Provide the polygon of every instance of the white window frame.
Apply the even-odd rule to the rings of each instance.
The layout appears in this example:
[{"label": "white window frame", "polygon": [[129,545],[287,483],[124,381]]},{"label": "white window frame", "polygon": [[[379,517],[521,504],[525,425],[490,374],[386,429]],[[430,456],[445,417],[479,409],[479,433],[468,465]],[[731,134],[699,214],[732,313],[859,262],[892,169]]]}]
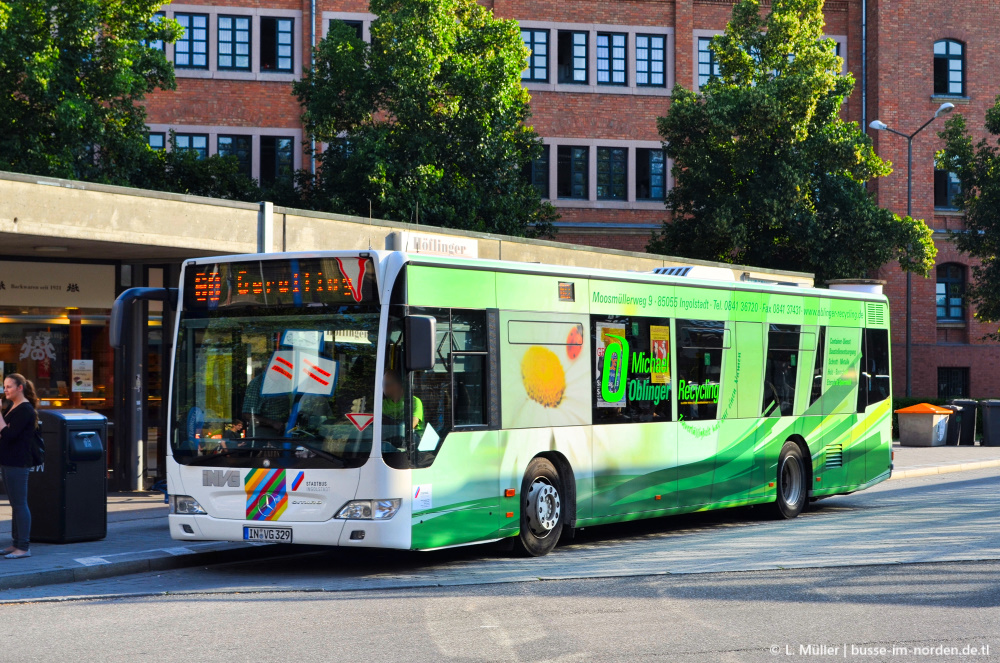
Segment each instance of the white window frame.
[{"label": "white window frame", "polygon": [[[693,77],[692,82],[692,90],[696,92],[700,91],[698,65],[699,38],[711,38],[725,33],[721,30],[699,30],[693,30],[692,49]],[[847,37],[843,35],[824,35],[820,38],[825,39],[831,39],[839,43],[842,61],[841,66],[841,75],[845,75],[848,71],[847,64],[847,48],[848,44]]]},{"label": "white window frame", "polygon": [[[303,12],[299,10],[260,8],[249,8],[240,6],[169,4],[160,8],[167,18],[173,18],[176,13],[187,13],[208,14],[208,69],[175,68],[175,76],[179,79],[187,78],[287,82],[297,81],[302,75],[303,46],[302,41]],[[262,72],[259,65],[260,47],[260,21],[261,17],[285,19],[293,19],[293,72]],[[220,15],[238,17],[251,16],[251,67],[249,71],[218,69],[218,19]],[[175,61],[174,44],[166,44],[165,54],[170,63]]]},{"label": "white window frame", "polygon": [[[542,137],[542,143],[549,146],[549,191],[550,197],[545,199],[558,208],[595,209],[625,209],[659,211],[665,210],[664,202],[660,201],[636,200],[636,170],[634,166],[636,155],[636,149],[663,149],[663,143],[659,141],[617,140],[597,138],[587,139],[560,137]],[[558,179],[558,150],[559,146],[588,147],[588,199],[559,198],[557,193]],[[625,200],[597,200],[597,151],[598,147],[605,148],[626,147],[627,180]],[[666,161],[666,191],[669,192],[673,186],[671,170],[673,163],[668,157]]]},{"label": "white window frame", "polygon": [[[521,29],[549,30],[548,67],[549,83],[526,80],[521,81],[527,90],[620,95],[658,96],[669,97],[675,81],[674,44],[674,27],[616,25],[612,24],[590,24],[518,20]],[[559,31],[588,32],[587,60],[588,84],[558,84],[558,47],[553,47]],[[640,86],[636,84],[634,49],[636,34],[665,36],[665,68],[666,85],[662,87]],[[626,86],[597,84],[597,33],[622,33],[626,35]],[[570,140],[562,144],[570,144]]]},{"label": "white window frame", "polygon": [[308,165],[308,150],[303,148],[303,131],[302,127],[294,128],[253,127],[208,125],[147,124],[147,131],[151,133],[165,133],[165,150],[172,150],[169,138],[170,131],[180,134],[208,134],[208,156],[216,155],[218,151],[218,136],[223,135],[242,135],[251,137],[251,176],[259,181],[260,173],[259,153],[261,136],[293,137],[293,169],[300,169]]},{"label": "white window frame", "polygon": [[360,12],[350,12],[322,11],[321,38],[326,38],[328,34],[329,30],[330,21],[334,19],[338,20],[360,22],[362,25],[362,38],[364,42],[371,43],[371,34],[370,30],[371,24],[376,18],[375,14]]}]

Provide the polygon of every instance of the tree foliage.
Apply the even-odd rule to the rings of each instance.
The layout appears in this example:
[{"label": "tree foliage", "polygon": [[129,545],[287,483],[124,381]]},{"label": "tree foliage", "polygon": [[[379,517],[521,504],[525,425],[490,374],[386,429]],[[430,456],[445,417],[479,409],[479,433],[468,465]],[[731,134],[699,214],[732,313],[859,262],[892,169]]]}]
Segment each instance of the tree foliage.
[{"label": "tree foliage", "polygon": [[140,103],[146,94],[157,88],[173,89],[174,72],[161,51],[147,47],[142,40],[160,39],[173,42],[181,28],[173,21],[154,22],[153,17],[162,3],[158,0],[16,0],[1,14],[7,25],[0,33],[0,169],[62,177],[126,184],[149,152],[145,138],[145,110]]},{"label": "tree foliage", "polygon": [[864,182],[891,172],[890,165],[877,157],[867,136],[854,124],[841,120],[842,104],[854,88],[851,74],[841,75],[841,60],[835,53],[834,41],[823,38],[822,0],[773,0],[770,14],[762,17],[758,0],[742,0],[736,4],[725,34],[711,40],[722,73],[696,93],[676,85],[669,112],[657,122],[669,158],[673,159],[674,186],[666,198],[673,215],[650,245],[650,251],[713,260],[813,272],[821,282],[831,278],[864,277],[895,258],[903,269],[925,274],[931,269],[936,251],[924,221],[901,217],[878,207]]},{"label": "tree foliage", "polygon": [[[950,117],[939,135],[945,142],[945,147],[938,155],[938,167],[956,174],[960,183],[960,193],[954,203],[965,212],[964,230],[952,235],[958,249],[977,259],[979,264],[972,266],[972,281],[967,290],[967,296],[976,306],[975,315],[981,322],[1000,322],[1000,262],[996,259],[1000,251],[1000,150],[995,144],[1000,133],[1000,97],[996,97],[994,106],[986,112],[985,128],[990,136],[974,143],[968,131],[965,118],[958,113]],[[995,340],[1000,340],[1000,330],[987,335]]]},{"label": "tree foliage", "polygon": [[308,132],[329,146],[319,157],[319,175],[314,181],[300,178],[299,186],[309,205],[323,210],[374,216],[441,226],[519,235],[548,231],[554,214],[523,175],[523,168],[542,151],[540,138],[527,125],[529,95],[521,84],[521,73],[527,53],[515,21],[497,19],[474,0],[371,0],[370,9],[378,18],[371,24],[372,44],[359,40],[352,29],[335,23],[317,49],[314,68],[293,88],[304,108],[303,118]]}]

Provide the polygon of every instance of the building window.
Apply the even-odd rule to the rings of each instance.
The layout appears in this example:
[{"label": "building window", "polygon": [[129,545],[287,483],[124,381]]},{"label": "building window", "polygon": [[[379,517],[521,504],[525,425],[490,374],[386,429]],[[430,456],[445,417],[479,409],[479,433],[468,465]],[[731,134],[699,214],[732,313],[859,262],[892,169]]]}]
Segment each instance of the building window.
[{"label": "building window", "polygon": [[252,150],[252,140],[251,136],[243,135],[219,135],[217,145],[217,152],[219,156],[231,156],[236,157],[239,165],[239,172],[250,178],[252,175],[252,164],[251,160]]},{"label": "building window", "polygon": [[194,152],[200,160],[208,157],[208,134],[175,134],[175,148],[178,150]]},{"label": "building window", "polygon": [[537,158],[532,160],[525,168],[525,174],[526,178],[538,191],[542,198],[549,198],[549,161],[550,147],[544,144],[542,154]]},{"label": "building window", "polygon": [[937,266],[936,296],[937,316],[938,321],[964,321],[965,266],[953,263]]},{"label": "building window", "polygon": [[666,160],[664,151],[660,149],[652,149],[638,148],[636,152],[636,200],[647,200],[664,201],[666,192]]},{"label": "building window", "polygon": [[957,202],[961,192],[960,182],[956,174],[943,170],[935,169],[934,174],[934,207],[940,209],[958,209]]},{"label": "building window", "polygon": [[[163,40],[158,39],[156,40],[148,40],[150,41],[143,40],[142,43],[149,48],[163,52],[164,50],[164,44]],[[165,16],[165,12],[156,12],[152,18],[152,23],[157,26],[158,26],[160,22]]]},{"label": "building window", "polygon": [[161,132],[152,132],[148,134],[148,144],[151,149],[158,150],[163,150],[165,146],[165,133]]},{"label": "building window", "polygon": [[262,17],[260,21],[261,30],[260,45],[260,71],[287,72],[293,71],[293,32],[294,20]]},{"label": "building window", "polygon": [[569,84],[587,84],[587,50],[588,32],[580,32],[560,31],[558,35],[558,83]]},{"label": "building window", "polygon": [[643,86],[665,87],[666,83],[665,72],[665,44],[666,40],[665,36],[645,35],[636,35],[636,85]]},{"label": "building window", "polygon": [[962,43],[952,40],[941,40],[934,43],[934,94],[949,95],[964,95],[964,51]]},{"label": "building window", "polygon": [[250,17],[218,16],[218,69],[245,70],[250,70]]},{"label": "building window", "polygon": [[559,198],[588,199],[589,171],[589,147],[559,146],[557,154],[558,158],[557,169],[557,194]]},{"label": "building window", "polygon": [[711,47],[711,38],[698,38],[698,75],[699,87],[704,86],[711,79],[720,76],[720,68],[714,52]]},{"label": "building window", "polygon": [[290,177],[293,170],[293,139],[289,137],[261,136],[260,141],[260,184],[272,184],[280,178]]},{"label": "building window", "polygon": [[174,15],[174,19],[184,28],[183,34],[175,43],[175,66],[181,68],[208,69],[208,15],[202,14],[193,14],[179,13]]},{"label": "building window", "polygon": [[522,80],[548,82],[548,30],[531,30],[525,29],[520,32],[525,45],[531,52],[528,57],[528,65],[522,73]]},{"label": "building window", "polygon": [[363,40],[363,22],[361,21],[335,19],[331,19],[328,25],[332,28],[336,23],[342,24],[355,31],[357,39]]},{"label": "building window", "polygon": [[968,398],[970,393],[969,384],[969,367],[938,367],[938,398],[943,399],[953,399]]},{"label": "building window", "polygon": [[617,33],[598,33],[597,38],[597,84],[602,85],[617,85],[622,86],[626,85],[626,44],[627,38],[625,34]]},{"label": "building window", "polygon": [[627,148],[599,148],[597,150],[597,198],[601,200],[625,200],[627,187]]}]

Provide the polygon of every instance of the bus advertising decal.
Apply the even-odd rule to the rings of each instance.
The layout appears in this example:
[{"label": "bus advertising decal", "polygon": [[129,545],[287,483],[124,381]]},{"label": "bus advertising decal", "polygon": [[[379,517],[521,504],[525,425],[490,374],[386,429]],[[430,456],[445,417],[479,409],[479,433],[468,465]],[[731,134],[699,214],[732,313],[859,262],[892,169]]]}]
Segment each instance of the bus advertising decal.
[{"label": "bus advertising decal", "polygon": [[352,294],[356,302],[361,302],[362,298],[361,284],[365,274],[368,258],[336,258],[341,273],[348,282],[350,286]]},{"label": "bus advertising decal", "polygon": [[259,520],[272,521],[280,519],[287,507],[286,476],[284,469],[270,469],[260,468],[249,471],[244,481],[244,486],[247,497],[246,504],[246,519],[251,520]]},{"label": "bus advertising decal", "polygon": [[333,393],[337,379],[337,362],[314,354],[295,350],[278,350],[273,353],[267,369],[261,390],[262,395],[286,394],[291,393],[329,395]]}]

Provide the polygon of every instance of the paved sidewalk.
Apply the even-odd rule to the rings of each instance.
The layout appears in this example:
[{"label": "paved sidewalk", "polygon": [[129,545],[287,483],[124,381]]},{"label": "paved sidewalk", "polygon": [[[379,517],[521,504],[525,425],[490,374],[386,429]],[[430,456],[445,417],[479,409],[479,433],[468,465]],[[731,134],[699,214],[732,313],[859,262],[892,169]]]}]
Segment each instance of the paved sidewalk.
[{"label": "paved sidewalk", "polygon": [[[139,492],[112,494],[108,498],[108,535],[104,540],[65,544],[31,543],[32,557],[18,560],[0,559],[0,590],[70,582],[143,572],[187,567],[229,561],[239,561],[266,557],[287,552],[291,546],[218,542],[181,543],[171,539],[167,525],[168,508],[161,493]],[[10,544],[11,511],[5,495],[0,500],[0,549]]]},{"label": "paved sidewalk", "polygon": [[[104,540],[60,545],[32,543],[32,558],[17,560],[0,559],[0,590],[79,581],[130,574],[268,557],[305,550],[302,546],[264,545],[222,542],[180,543],[170,538],[166,520],[168,509],[161,494],[140,492],[108,495],[108,536]],[[901,447],[897,442],[893,447],[895,453],[893,479],[899,479],[1000,466],[1000,447]],[[0,547],[8,545],[10,529],[10,508],[4,496],[0,501]]]},{"label": "paved sidewalk", "polygon": [[901,446],[898,441],[893,443],[894,459],[894,470],[891,479],[900,479],[962,471],[995,467],[1000,468],[1000,446],[959,446],[917,447]]}]

